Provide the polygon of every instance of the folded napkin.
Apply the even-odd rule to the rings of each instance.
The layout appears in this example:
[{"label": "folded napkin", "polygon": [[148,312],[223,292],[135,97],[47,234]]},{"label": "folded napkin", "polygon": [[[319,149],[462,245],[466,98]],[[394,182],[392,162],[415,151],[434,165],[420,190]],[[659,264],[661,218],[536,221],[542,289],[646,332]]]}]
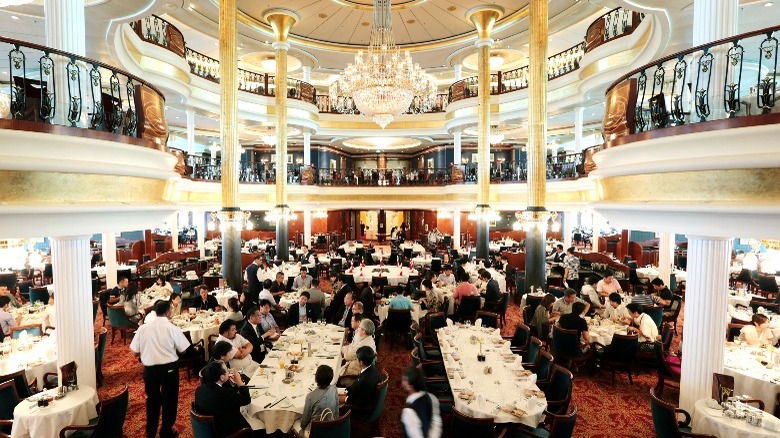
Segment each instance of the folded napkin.
[{"label": "folded napkin", "polygon": [[519,356],[515,358],[514,363],[515,367],[519,369],[523,368],[522,367],[522,356]]},{"label": "folded napkin", "polygon": [[453,326],[453,322],[452,319],[448,318],[446,319],[446,323],[448,327],[452,327]]},{"label": "folded napkin", "polygon": [[476,326],[474,327],[481,328],[482,324],[482,322],[481,318],[476,320],[474,325]]},{"label": "folded napkin", "polygon": [[762,426],[766,429],[771,431],[780,432],[780,420],[770,415],[765,413],[762,418]]}]

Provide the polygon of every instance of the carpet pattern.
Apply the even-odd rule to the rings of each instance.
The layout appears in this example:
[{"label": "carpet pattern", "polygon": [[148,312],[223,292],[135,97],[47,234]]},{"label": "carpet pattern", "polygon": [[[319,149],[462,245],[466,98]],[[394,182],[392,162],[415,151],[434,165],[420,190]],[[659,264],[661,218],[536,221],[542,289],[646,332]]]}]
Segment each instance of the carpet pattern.
[{"label": "carpet pattern", "polygon": [[[586,371],[575,376],[572,405],[577,407],[578,415],[574,437],[605,437],[644,438],[654,436],[649,404],[649,389],[656,384],[655,370],[643,369],[639,375],[634,377],[634,384],[630,386],[625,374],[618,374],[613,388],[608,373],[598,373],[591,377]],[[115,394],[128,384],[130,389],[130,404],[124,430],[127,437],[143,437],[145,428],[145,396],[143,387],[142,366],[129,349],[129,344],[124,346],[118,338],[114,345],[109,342],[103,366],[105,378],[104,386],[98,390],[101,399]],[[403,369],[409,365],[410,349],[397,343],[392,348],[386,340],[380,342],[378,365],[388,371],[390,378],[385,409],[380,423],[383,437],[401,437],[400,414],[404,406],[406,395],[401,388],[401,374]],[[196,377],[186,380],[186,374],[181,372],[179,406],[176,427],[182,438],[193,437],[189,416],[189,407],[193,400],[197,382]],[[504,335],[511,335],[522,318],[519,306],[510,303]],[[450,425],[445,423],[444,436],[450,436]],[[102,326],[102,318],[99,313],[95,328]],[[678,324],[678,332],[682,333],[682,312]],[[331,286],[324,280],[321,284],[326,291]]]}]

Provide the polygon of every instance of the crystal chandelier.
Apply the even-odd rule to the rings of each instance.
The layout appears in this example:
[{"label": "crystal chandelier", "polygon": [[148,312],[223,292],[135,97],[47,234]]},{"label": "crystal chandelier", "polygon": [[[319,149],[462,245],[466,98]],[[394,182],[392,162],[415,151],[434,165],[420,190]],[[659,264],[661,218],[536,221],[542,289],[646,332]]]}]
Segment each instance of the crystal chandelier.
[{"label": "crystal chandelier", "polygon": [[474,210],[469,213],[468,218],[470,221],[485,222],[493,222],[498,221],[500,217],[499,213],[495,210],[489,207],[489,205],[480,204],[476,206]]},{"label": "crystal chandelier", "polygon": [[396,117],[408,110],[413,101],[417,104],[416,112],[427,112],[434,104],[437,90],[434,81],[418,65],[414,64],[408,51],[402,56],[399,49],[394,42],[391,18],[391,0],[374,0],[374,21],[371,32],[371,41],[365,56],[362,50],[357,53],[353,64],[349,64],[337,80],[331,84],[329,92],[331,101],[340,113],[353,114],[356,108],[361,114],[371,117],[383,130]]},{"label": "crystal chandelier", "polygon": [[504,140],[505,137],[499,125],[494,125],[490,127],[489,136],[489,143],[492,145],[500,143]]},{"label": "crystal chandelier", "polygon": [[273,126],[269,126],[266,134],[262,135],[261,140],[266,144],[270,146],[276,146],[277,142],[277,138],[276,134],[275,129]]},{"label": "crystal chandelier", "polygon": [[276,205],[273,209],[268,211],[265,216],[265,220],[271,223],[275,223],[281,220],[288,223],[291,221],[297,220],[297,215],[286,205]]}]

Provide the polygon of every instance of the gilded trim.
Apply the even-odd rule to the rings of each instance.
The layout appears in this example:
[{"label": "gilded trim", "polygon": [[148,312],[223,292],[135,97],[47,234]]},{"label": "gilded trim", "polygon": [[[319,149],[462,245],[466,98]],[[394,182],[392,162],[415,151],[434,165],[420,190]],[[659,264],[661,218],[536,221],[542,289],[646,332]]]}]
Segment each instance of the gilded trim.
[{"label": "gilded trim", "polygon": [[179,68],[158,59],[147,56],[141,53],[138,49],[129,39],[127,35],[123,35],[128,53],[142,69],[168,76],[180,81],[185,84],[190,84],[190,73],[186,72]]},{"label": "gilded trim", "polygon": [[580,81],[584,80],[601,72],[620,66],[631,64],[648,42],[650,39],[652,29],[648,26],[643,35],[638,39],[636,44],[630,48],[626,50],[610,55],[590,64],[581,70],[580,75]]}]

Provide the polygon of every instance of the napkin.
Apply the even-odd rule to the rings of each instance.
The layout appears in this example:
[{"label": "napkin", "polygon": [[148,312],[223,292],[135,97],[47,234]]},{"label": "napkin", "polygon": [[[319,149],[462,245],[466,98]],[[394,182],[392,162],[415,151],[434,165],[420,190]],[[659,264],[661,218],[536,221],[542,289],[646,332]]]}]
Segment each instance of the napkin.
[{"label": "napkin", "polygon": [[780,420],[768,414],[764,414],[762,418],[762,426],[766,429],[771,431],[780,432]]},{"label": "napkin", "polygon": [[537,375],[535,374],[531,374],[527,380],[528,387],[531,387],[536,384],[537,379]]},{"label": "napkin", "polygon": [[522,367],[522,356],[519,356],[515,358],[514,364],[516,368],[521,369]]},{"label": "napkin", "polygon": [[482,322],[481,317],[480,319],[476,319],[474,326],[478,328],[480,328],[482,326]]},{"label": "napkin", "polygon": [[446,323],[448,327],[452,327],[453,326],[453,322],[452,319],[448,318],[446,319]]}]

